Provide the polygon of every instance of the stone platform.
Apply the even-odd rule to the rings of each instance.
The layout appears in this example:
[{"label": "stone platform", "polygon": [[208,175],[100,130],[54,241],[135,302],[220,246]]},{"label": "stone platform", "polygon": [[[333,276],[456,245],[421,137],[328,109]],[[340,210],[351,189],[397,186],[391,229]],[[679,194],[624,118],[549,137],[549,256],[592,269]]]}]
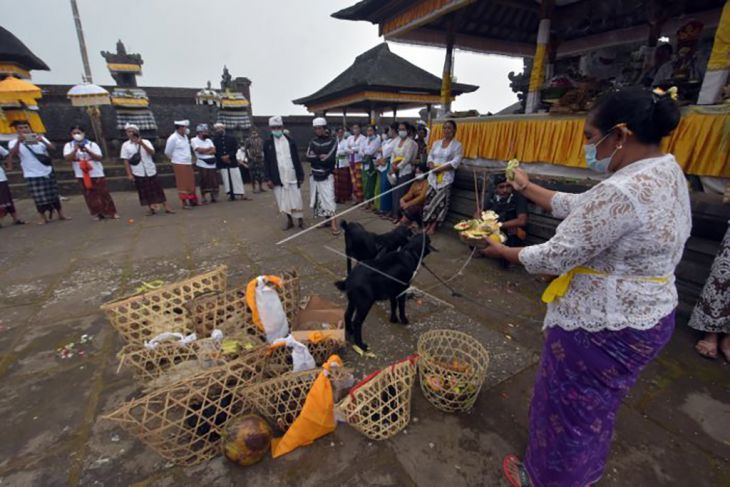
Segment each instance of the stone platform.
[{"label": "stone platform", "polygon": [[[505,486],[500,467],[504,454],[524,451],[527,435],[527,411],[540,350],[543,308],[538,299],[544,284],[516,268],[502,270],[494,261],[474,260],[452,284],[470,299],[454,298],[427,273],[420,272],[415,283],[447,302],[449,306],[426,299],[408,301],[411,326],[389,324],[385,305],[372,309],[363,333],[379,357],[365,360],[346,349],[341,356],[362,376],[413,352],[420,333],[443,326],[470,332],[487,346],[492,356],[486,384],[471,414],[448,415],[438,412],[426,402],[417,386],[414,391],[413,420],[406,430],[388,442],[371,442],[344,424],[336,432],[286,456],[243,469],[220,458],[188,469],[171,465],[122,430],[100,418],[138,391],[129,373],[117,374],[116,353],[123,344],[98,309],[102,303],[131,292],[143,281],[162,279],[169,282],[226,263],[231,283],[238,284],[258,273],[273,273],[293,268],[300,272],[304,294],[318,293],[344,304],[343,297],[331,283],[345,273],[344,259],[323,247],[344,248],[344,240],[319,229],[280,247],[274,244],[283,237],[271,192],[254,195],[254,201],[221,203],[171,215],[144,217],[134,192],[114,192],[122,220],[92,222],[79,195],[63,204],[74,221],[16,227],[5,224],[0,230],[0,380],[2,385],[0,438],[0,485],[23,486],[172,486],[183,485],[322,486],[337,485],[400,486]],[[602,486],[730,486],[730,366],[701,359],[691,350],[696,336],[680,322],[670,345],[645,372],[620,411],[614,444]],[[466,250],[447,229],[433,239],[439,251],[428,257],[428,265],[441,276],[451,276],[466,260]],[[94,336],[83,357],[60,359],[55,351],[84,334]],[[390,225],[358,209],[351,216],[376,231],[384,231]],[[34,217],[31,201],[19,200],[20,216],[30,221]]]}]

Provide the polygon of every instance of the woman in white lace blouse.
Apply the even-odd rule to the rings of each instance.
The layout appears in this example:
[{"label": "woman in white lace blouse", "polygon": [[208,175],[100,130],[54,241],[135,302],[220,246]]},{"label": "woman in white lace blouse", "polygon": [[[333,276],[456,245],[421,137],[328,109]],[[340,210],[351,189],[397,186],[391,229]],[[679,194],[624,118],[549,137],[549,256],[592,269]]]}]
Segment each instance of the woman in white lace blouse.
[{"label": "woman in white lace blouse", "polygon": [[661,153],[659,142],[677,126],[681,114],[670,93],[632,88],[609,92],[598,102],[585,121],[585,154],[588,168],[612,175],[583,194],[570,194],[551,191],[531,182],[524,171],[517,169],[513,186],[529,199],[563,219],[553,238],[542,244],[524,248],[512,248],[499,244],[492,245],[504,259],[523,264],[530,273],[558,275],[542,296],[548,307],[545,319],[546,337],[530,410],[528,447],[523,464],[514,455],[505,458],[505,473],[515,485],[583,487],[601,479],[609,449],[617,408],[643,368],[660,352],[672,335],[677,297],[674,273],[691,230],[691,212],[686,180],[673,155]]}]

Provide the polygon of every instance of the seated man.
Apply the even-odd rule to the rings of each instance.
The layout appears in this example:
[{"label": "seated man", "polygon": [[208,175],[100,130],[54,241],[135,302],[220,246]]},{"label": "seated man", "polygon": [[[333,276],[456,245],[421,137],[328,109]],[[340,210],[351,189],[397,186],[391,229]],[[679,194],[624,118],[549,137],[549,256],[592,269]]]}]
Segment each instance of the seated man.
[{"label": "seated man", "polygon": [[[493,179],[495,191],[485,203],[485,210],[491,210],[498,214],[500,223],[502,223],[501,231],[506,234],[507,240],[505,244],[512,247],[524,246],[524,241],[526,237],[526,233],[525,228],[527,224],[528,217],[527,200],[520,194],[514,191],[513,187],[506,179],[505,174],[497,174]],[[497,257],[491,246],[480,250],[481,255],[488,257]]]}]

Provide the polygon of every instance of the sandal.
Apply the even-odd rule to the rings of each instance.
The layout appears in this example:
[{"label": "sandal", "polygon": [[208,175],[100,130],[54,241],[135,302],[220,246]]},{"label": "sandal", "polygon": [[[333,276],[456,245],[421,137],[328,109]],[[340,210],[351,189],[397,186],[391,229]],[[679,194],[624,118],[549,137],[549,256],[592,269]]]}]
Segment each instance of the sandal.
[{"label": "sandal", "polygon": [[505,457],[503,461],[503,472],[507,480],[512,487],[532,487],[526,470],[522,462],[515,455],[511,454]]},{"label": "sandal", "polygon": [[14,221],[13,225],[24,225],[27,223],[23,220],[17,219],[19,220]]},{"label": "sandal", "polygon": [[331,233],[333,236],[337,236],[341,235],[342,232],[339,230],[335,229],[331,229]]},{"label": "sandal", "polygon": [[376,358],[377,356],[376,354],[370,351],[365,351],[360,347],[357,345],[352,345],[353,350],[360,356],[362,357],[371,358]]},{"label": "sandal", "polygon": [[717,341],[711,341],[704,339],[697,341],[695,348],[696,352],[701,356],[707,359],[714,360],[718,358],[718,345]]}]

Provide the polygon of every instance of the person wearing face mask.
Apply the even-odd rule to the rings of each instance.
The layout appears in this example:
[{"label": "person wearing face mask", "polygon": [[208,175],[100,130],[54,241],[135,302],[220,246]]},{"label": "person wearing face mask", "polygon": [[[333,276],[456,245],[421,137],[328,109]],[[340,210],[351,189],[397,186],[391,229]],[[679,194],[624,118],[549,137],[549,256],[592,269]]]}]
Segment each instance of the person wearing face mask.
[{"label": "person wearing face mask", "polygon": [[264,143],[264,167],[266,183],[273,190],[279,211],[287,217],[282,230],[290,230],[294,225],[295,218],[300,228],[304,228],[303,211],[303,204],[300,187],[304,179],[304,174],[294,140],[285,135],[283,129],[283,121],[281,116],[274,116],[269,119],[269,125],[271,132],[271,138]]},{"label": "person wearing face mask", "polygon": [[192,209],[197,203],[197,198],[195,186],[195,177],[192,165],[191,146],[188,138],[189,130],[189,120],[174,121],[175,131],[168,137],[164,153],[170,160],[173,166],[178,194],[183,209]]},{"label": "person wearing face mask", "polygon": [[352,182],[350,172],[350,167],[348,157],[348,137],[345,131],[344,127],[339,127],[336,132],[337,139],[336,166],[334,171],[335,183],[335,193],[336,203],[342,204],[350,201],[352,194]]},{"label": "person wearing face mask", "polygon": [[170,214],[176,213],[168,205],[164,191],[157,175],[156,165],[153,158],[155,151],[151,142],[141,137],[139,127],[129,123],[124,127],[128,140],[121,145],[120,157],[124,162],[128,179],[133,182],[138,193],[140,205],[148,207],[147,216],[155,215],[161,205],[164,209],[165,213]]},{"label": "person wearing face mask", "polygon": [[447,120],[443,125],[443,139],[435,141],[428,156],[428,166],[430,170],[428,177],[429,189],[423,211],[423,222],[428,235],[433,235],[440,224],[445,220],[450,204],[451,186],[455,177],[455,173],[463,158],[463,148],[461,144],[455,137],[457,129],[456,124],[453,120]]},{"label": "person wearing face mask", "polygon": [[102,161],[102,151],[96,143],[86,138],[84,126],[75,125],[70,128],[71,141],[65,144],[63,151],[64,158],[72,164],[75,176],[80,183],[87,207],[94,220],[119,218],[113,199],[108,191]]},{"label": "person wearing face mask", "polygon": [[352,186],[352,192],[355,199],[355,204],[363,202],[363,195],[362,156],[367,139],[360,132],[360,125],[356,123],[351,126],[352,131],[352,135],[347,138],[347,153],[349,161]]},{"label": "person wearing face mask", "polygon": [[373,202],[374,212],[384,218],[389,218],[392,211],[392,205],[393,199],[389,192],[392,186],[388,177],[390,171],[394,145],[397,141],[397,123],[393,123],[386,132],[386,138],[381,147],[381,152],[380,156],[375,162],[376,175],[375,194],[377,196],[386,193],[384,197],[379,197]]},{"label": "person wearing face mask", "polygon": [[413,182],[408,190],[400,200],[400,205],[402,216],[400,223],[407,225],[411,225],[415,223],[421,226],[422,220],[422,214],[428,188],[428,182],[424,174],[428,171],[426,164],[419,164],[415,166],[415,177]]},{"label": "person wearing face mask", "polygon": [[[392,186],[399,186],[412,180],[413,178],[413,169],[416,162],[418,146],[411,136],[412,132],[411,126],[406,122],[400,122],[397,128],[397,138],[393,144],[393,154],[391,158],[391,164],[390,173]],[[398,223],[402,215],[400,202],[402,197],[409,190],[409,184],[405,185],[391,192],[391,219],[394,223]]]},{"label": "person wearing face mask", "polygon": [[213,142],[210,138],[207,124],[199,124],[196,128],[196,137],[192,138],[190,142],[193,151],[196,157],[196,167],[199,174],[199,184],[202,204],[207,204],[209,194],[211,203],[215,203],[218,195],[220,182],[215,158],[216,148]]},{"label": "person wearing face mask", "polygon": [[[527,201],[524,196],[514,190],[504,174],[498,174],[493,177],[494,190],[485,203],[484,210],[492,210],[498,215],[502,231],[507,235],[506,246],[513,247],[523,246],[527,235],[525,229],[528,218],[528,210]],[[480,255],[493,258],[500,258],[492,248],[488,247],[480,250]],[[505,267],[510,264],[505,260],[500,259]],[[480,218],[480,212],[476,213],[474,218]]]},{"label": "person wearing face mask", "polygon": [[[363,196],[364,200],[371,200],[375,195],[375,189],[376,175],[375,162],[379,157],[381,150],[381,140],[377,135],[377,128],[373,125],[369,125],[366,130],[366,138],[365,143],[362,148],[362,162]],[[366,210],[372,209],[373,206],[372,202],[365,205]]]},{"label": "person wearing face mask", "polygon": [[[673,332],[678,301],[674,274],[691,230],[691,209],[686,179],[674,156],[662,152],[660,142],[676,128],[681,118],[673,89],[666,93],[637,87],[610,91],[596,102],[585,122],[585,154],[587,166],[610,176],[581,195],[556,192],[533,183],[522,169],[516,169],[512,187],[562,221],[553,237],[545,243],[527,247],[510,247],[487,240],[498,256],[523,265],[529,273],[559,275],[547,288],[542,298],[547,304],[544,347],[530,408],[528,444],[524,462],[511,455],[504,460],[505,475],[518,485],[594,485],[602,476],[608,454],[617,410],[641,372],[667,344]],[[555,452],[560,452],[560,462],[555,462]],[[554,391],[569,391],[568,396]]]},{"label": "person wearing face mask", "polygon": [[[332,234],[336,236],[340,234],[337,225],[336,218],[333,218],[336,212],[334,172],[337,144],[336,140],[327,134],[326,128],[327,120],[323,117],[316,117],[313,121],[313,128],[316,136],[310,140],[305,156],[311,165],[310,192],[310,206],[313,211],[314,218],[332,218],[329,222]],[[326,224],[322,223],[319,227],[326,228]]]}]

